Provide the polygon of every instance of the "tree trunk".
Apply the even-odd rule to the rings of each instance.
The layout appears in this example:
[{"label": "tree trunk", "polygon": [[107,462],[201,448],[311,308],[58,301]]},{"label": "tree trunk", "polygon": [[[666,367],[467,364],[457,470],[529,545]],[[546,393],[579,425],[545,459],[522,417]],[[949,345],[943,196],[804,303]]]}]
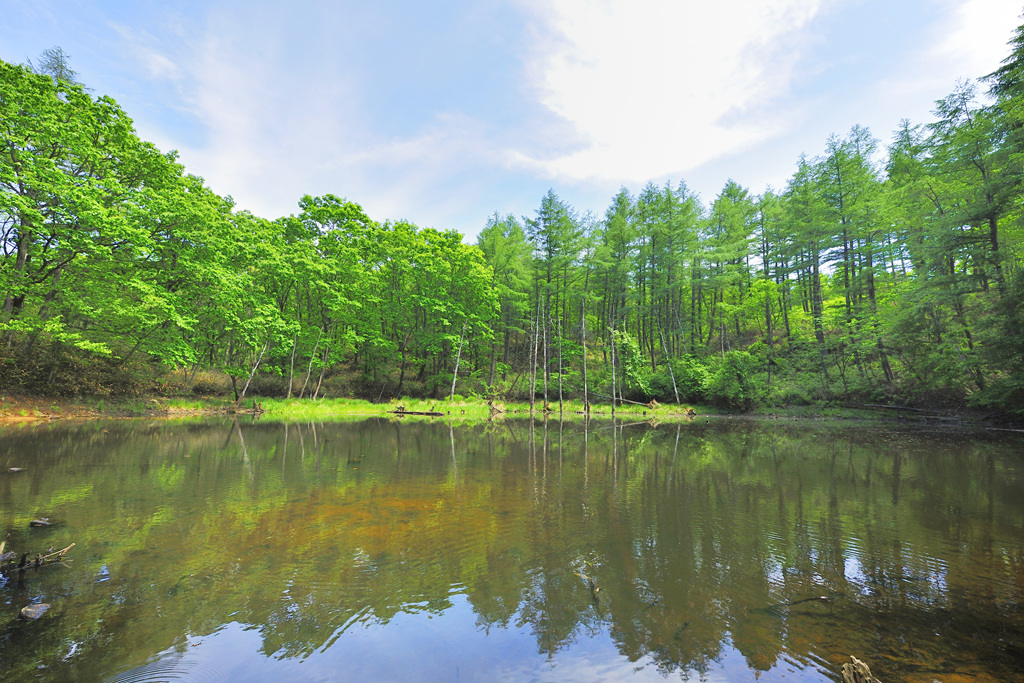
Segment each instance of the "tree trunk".
[{"label": "tree trunk", "polygon": [[463,345],[466,324],[464,323],[460,336],[460,341],[457,353],[456,363],[454,368],[453,379],[449,400],[450,404],[453,400],[457,379],[457,375],[459,367]]},{"label": "tree trunk", "polygon": [[666,358],[665,363],[668,367],[673,387],[676,403],[677,405],[681,404],[676,381],[674,377],[674,373],[670,359],[668,357],[668,351],[666,346],[665,337],[662,327],[659,325],[658,331],[661,338],[663,351],[666,353]]},{"label": "tree trunk", "polygon": [[293,339],[293,346],[291,354],[288,381],[287,399],[291,399],[293,390],[292,388],[294,373],[294,362],[297,343],[297,334]]},{"label": "tree trunk", "polygon": [[241,402],[244,398],[253,377],[258,369],[264,355],[270,344],[270,340],[268,339],[263,346],[251,370],[248,378],[240,393],[238,392],[233,377],[233,389],[235,389],[235,408],[237,409]]},{"label": "tree trunk", "polygon": [[614,326],[611,329],[611,343],[610,347],[611,359],[611,371],[612,393],[612,409],[611,407],[612,416],[614,419],[616,406],[616,374],[615,351],[615,347]]}]

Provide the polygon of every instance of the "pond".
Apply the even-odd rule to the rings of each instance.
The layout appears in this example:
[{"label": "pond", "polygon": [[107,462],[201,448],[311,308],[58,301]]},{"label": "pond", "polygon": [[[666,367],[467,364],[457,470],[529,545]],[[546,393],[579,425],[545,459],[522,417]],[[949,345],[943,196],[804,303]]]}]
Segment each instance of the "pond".
[{"label": "pond", "polygon": [[[719,419],[660,425],[511,420],[454,427],[442,421],[405,422],[375,419],[327,424],[144,421],[140,420],[10,426],[0,431],[0,534],[10,532],[7,549],[38,552],[75,543],[64,563],[0,577],[0,679],[70,681],[246,680],[557,681],[574,680],[835,681],[851,654],[866,661],[881,681],[1024,681],[1024,437],[1008,432]],[[37,621],[18,620],[19,609],[39,602],[51,608]],[[30,527],[41,516],[54,526]]]}]

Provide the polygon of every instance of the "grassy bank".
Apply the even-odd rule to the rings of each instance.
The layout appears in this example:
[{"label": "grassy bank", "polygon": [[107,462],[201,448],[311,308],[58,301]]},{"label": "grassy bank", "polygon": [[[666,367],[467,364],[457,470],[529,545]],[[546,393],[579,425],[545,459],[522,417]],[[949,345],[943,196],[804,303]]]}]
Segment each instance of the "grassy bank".
[{"label": "grassy bank", "polygon": [[[148,398],[114,399],[109,397],[85,398],[0,397],[0,419],[15,420],[166,417],[211,414],[252,413],[254,403],[259,405],[264,419],[297,421],[343,419],[355,417],[394,415],[401,410],[407,413],[442,413],[444,417],[457,420],[477,420],[498,419],[508,416],[525,417],[531,414],[530,404],[523,402],[488,402],[484,399],[456,397],[454,401],[404,398],[385,403],[375,403],[361,399],[331,398],[317,400],[252,397],[246,399],[236,410],[232,400],[225,398]],[[625,405],[615,409],[617,416],[641,419],[683,417],[688,406],[661,406],[656,409],[638,405]],[[581,401],[564,401],[560,408],[558,403],[549,403],[548,417],[583,418],[584,407]],[[591,404],[591,416],[611,417],[611,405]],[[533,411],[535,415],[544,415],[542,403],[538,402]]]},{"label": "grassy bank", "polygon": [[[530,405],[524,402],[489,402],[483,399],[457,397],[453,401],[403,398],[380,404],[358,399],[325,399],[317,401],[290,399],[256,399],[264,411],[264,418],[303,421],[375,415],[394,415],[399,411],[410,413],[442,413],[444,417],[456,420],[476,420],[499,419],[506,417],[526,417],[530,415]],[[647,406],[629,404],[616,408],[616,416],[643,419],[667,419],[685,417],[688,406],[660,406],[654,409]],[[547,415],[556,418],[560,415],[565,419],[578,419],[584,417],[584,404],[580,401],[564,401],[560,408],[558,403],[549,403]],[[591,405],[591,417],[611,417],[611,405]],[[534,405],[534,415],[544,415],[542,402]],[[245,410],[251,409],[251,403],[246,402]]]},{"label": "grassy bank", "polygon": [[[453,401],[404,398],[381,404],[359,399],[331,398],[317,400],[250,397],[236,410],[232,400],[225,398],[149,398],[115,399],[104,397],[71,399],[3,396],[0,400],[0,422],[67,419],[174,418],[238,413],[251,414],[255,402],[262,410],[261,419],[293,422],[346,420],[375,416],[391,417],[395,419],[442,419],[463,422],[530,417],[531,411],[529,403],[496,401],[492,403],[480,398],[455,397]],[[961,415],[939,415],[922,411],[821,404],[815,405],[763,408],[744,414],[756,418],[782,418],[836,420],[859,420],[881,422],[912,422],[977,423],[979,416]],[[669,421],[713,416],[742,415],[711,406],[625,404],[616,408],[615,417],[627,421]],[[579,420],[585,418],[583,401],[571,400],[561,404],[550,402],[546,413],[541,402],[535,403],[533,416],[551,419]],[[608,419],[612,416],[610,404],[591,404],[590,416],[596,419]],[[412,413],[442,413],[439,417]]]},{"label": "grassy bank", "polygon": [[130,398],[88,397],[72,399],[48,397],[34,397],[0,396],[0,420],[11,422],[18,421],[67,419],[84,419],[189,416],[211,414],[222,414],[231,408],[232,402],[226,399]]}]

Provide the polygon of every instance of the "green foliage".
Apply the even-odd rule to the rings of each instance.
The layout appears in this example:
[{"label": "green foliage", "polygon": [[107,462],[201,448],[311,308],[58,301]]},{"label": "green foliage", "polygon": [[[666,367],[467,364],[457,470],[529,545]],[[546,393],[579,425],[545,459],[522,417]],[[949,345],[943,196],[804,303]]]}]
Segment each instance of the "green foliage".
[{"label": "green foliage", "polygon": [[[651,392],[656,399],[663,401],[674,400],[673,379],[681,401],[687,403],[702,403],[708,399],[707,392],[710,375],[706,360],[691,355],[687,355],[669,361],[663,364],[650,380]],[[671,364],[671,373],[668,369]]]},{"label": "green foliage", "polygon": [[107,356],[97,355],[57,341],[36,340],[33,353],[5,357],[0,364],[0,385],[9,393],[51,396],[73,397],[86,395],[120,397],[141,395],[149,392],[160,367],[139,360],[123,361]]},{"label": "green foliage", "polygon": [[707,386],[707,394],[710,402],[723,407],[744,410],[750,410],[757,404],[762,394],[757,359],[746,351],[729,351],[718,359],[710,375]]},{"label": "green foliage", "polygon": [[970,397],[973,404],[987,410],[1009,415],[1019,420],[1024,418],[1024,271],[1017,270],[1013,275],[1008,286],[1008,295],[1000,303],[1000,309],[987,319],[984,331],[988,340],[985,349],[986,360],[992,365],[1000,369],[989,385]]},{"label": "green foliage", "polygon": [[1004,66],[990,76],[991,104],[967,81],[936,104],[936,120],[927,126],[903,122],[882,160],[878,141],[861,125],[829,137],[820,156],[802,157],[783,191],[756,196],[733,179],[706,205],[683,184],[647,185],[636,195],[620,189],[600,219],[580,213],[549,189],[532,216],[491,215],[474,246],[453,231],[371,219],[357,202],[332,194],[301,197],[296,214],[272,221],[238,210],[154,146],[139,139],[130,119],[110,97],[94,98],[76,82],[63,50],[48,50],[38,70],[0,64],[0,390],[36,393],[130,395],[151,391],[166,395],[363,396],[446,397],[459,359],[456,388],[461,394],[578,399],[611,392],[613,346],[617,390],[633,400],[709,401],[731,409],[749,409],[762,402],[810,404],[837,398],[978,408],[1005,415],[1024,416],[1024,378],[1022,179],[1024,175],[1024,29],[1019,28]]},{"label": "green foliage", "polygon": [[625,382],[625,389],[623,393],[629,395],[631,391],[633,397],[649,400],[652,394],[650,383],[651,372],[639,349],[636,339],[624,330],[615,330],[614,337],[616,352],[616,362],[621,370],[621,375]]}]

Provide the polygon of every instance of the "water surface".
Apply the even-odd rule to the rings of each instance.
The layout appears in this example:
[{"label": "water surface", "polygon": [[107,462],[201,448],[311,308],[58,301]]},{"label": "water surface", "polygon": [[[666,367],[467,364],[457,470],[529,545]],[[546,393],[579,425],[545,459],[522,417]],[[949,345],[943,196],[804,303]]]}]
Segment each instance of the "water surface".
[{"label": "water surface", "polygon": [[[371,419],[333,424],[98,422],[10,427],[0,433],[0,531],[11,531],[8,548],[36,551],[75,543],[68,565],[9,575],[0,587],[0,679],[153,681],[164,680],[581,680],[834,681],[851,654],[867,661],[882,681],[1024,681],[1024,441],[1016,434],[768,422],[699,422],[655,426],[513,421],[468,427]],[[42,619],[28,623],[14,619],[20,608],[35,601],[53,605]],[[29,528],[29,521],[43,515],[62,523],[50,529]]]}]

